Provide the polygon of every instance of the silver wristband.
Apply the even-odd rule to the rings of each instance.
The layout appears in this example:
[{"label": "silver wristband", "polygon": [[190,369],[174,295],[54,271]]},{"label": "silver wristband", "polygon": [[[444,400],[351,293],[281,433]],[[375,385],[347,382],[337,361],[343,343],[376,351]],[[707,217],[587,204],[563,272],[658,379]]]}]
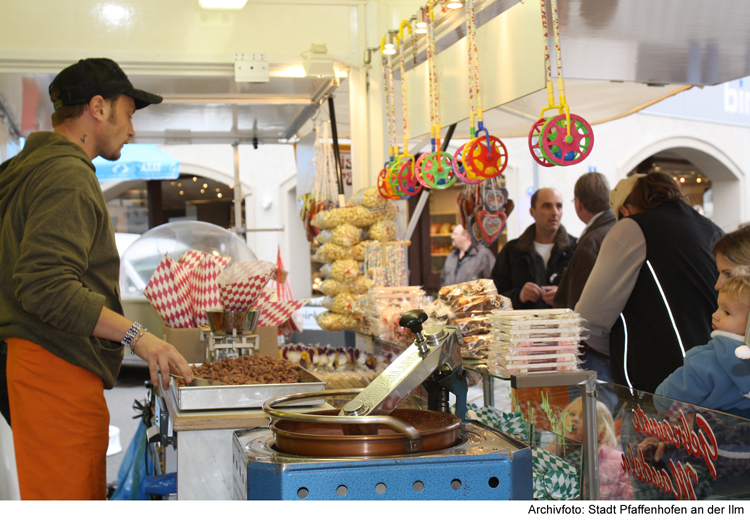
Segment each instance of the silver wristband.
[{"label": "silver wristband", "polygon": [[125,336],[122,340],[121,343],[126,346],[130,346],[132,342],[141,331],[142,327],[138,322],[134,322],[131,327],[127,331]]}]

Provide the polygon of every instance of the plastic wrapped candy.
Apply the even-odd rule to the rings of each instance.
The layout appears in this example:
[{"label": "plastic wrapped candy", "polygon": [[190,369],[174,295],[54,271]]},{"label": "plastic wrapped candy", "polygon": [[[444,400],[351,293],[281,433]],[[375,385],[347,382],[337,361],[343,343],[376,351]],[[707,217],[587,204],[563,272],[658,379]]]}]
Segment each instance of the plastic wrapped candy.
[{"label": "plastic wrapped candy", "polygon": [[340,293],[333,298],[330,310],[338,314],[348,314],[357,315],[362,313],[358,310],[356,302],[358,297],[348,293]]},{"label": "plastic wrapped candy", "polygon": [[329,296],[334,296],[341,293],[361,294],[365,294],[371,286],[371,281],[364,276],[360,275],[353,282],[343,282],[333,279],[327,279],[322,282],[319,288],[320,291]]},{"label": "plastic wrapped candy", "polygon": [[336,332],[355,328],[358,324],[357,318],[352,315],[338,314],[328,311],[319,314],[316,319],[319,326],[325,331]]},{"label": "plastic wrapped candy", "polygon": [[349,259],[337,260],[331,264],[331,277],[339,281],[346,282],[353,282],[361,272],[360,264],[358,261]]},{"label": "plastic wrapped candy", "polygon": [[370,228],[368,235],[369,239],[384,242],[395,241],[397,236],[397,223],[393,220],[380,220],[373,224]]},{"label": "plastic wrapped candy", "polygon": [[360,244],[349,248],[330,243],[319,246],[313,258],[319,262],[329,263],[338,260],[347,259],[351,259],[364,262],[365,252],[364,246]]},{"label": "plastic wrapped candy", "polygon": [[367,208],[363,206],[351,206],[336,208],[326,211],[324,216],[320,213],[313,218],[312,224],[320,229],[332,229],[344,224],[349,224],[361,228],[366,228],[381,220],[388,219],[394,219],[396,214],[396,208],[391,204],[387,204],[381,207],[373,209]]},{"label": "plastic wrapped candy", "polygon": [[331,243],[345,247],[350,247],[362,241],[364,237],[363,229],[349,224],[343,224],[331,230],[324,230],[316,236],[317,242],[321,244]]},{"label": "plastic wrapped candy", "polygon": [[382,196],[376,187],[367,187],[354,194],[347,204],[352,205],[361,205],[368,208],[377,208],[382,207],[388,204],[388,200],[383,197]]}]

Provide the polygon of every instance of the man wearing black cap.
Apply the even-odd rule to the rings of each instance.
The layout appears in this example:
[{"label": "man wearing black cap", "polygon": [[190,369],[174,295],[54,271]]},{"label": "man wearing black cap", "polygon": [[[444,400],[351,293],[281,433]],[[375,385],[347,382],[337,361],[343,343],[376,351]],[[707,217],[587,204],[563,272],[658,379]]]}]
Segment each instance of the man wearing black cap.
[{"label": "man wearing black cap", "polygon": [[113,388],[123,356],[123,345],[148,362],[152,382],[167,387],[170,371],[192,379],[190,367],[176,349],[123,316],[119,295],[119,258],[115,243],[113,225],[91,160],[97,156],[116,161],[124,144],[134,135],[132,116],[136,109],[161,102],[162,97],[135,89],[119,66],[109,59],[84,59],[57,74],[48,90],[56,111],[52,116],[54,131],[31,133],[22,152],[0,166],[0,337],[8,344],[7,377],[21,499],[106,499],[106,456],[109,416],[102,389]]}]

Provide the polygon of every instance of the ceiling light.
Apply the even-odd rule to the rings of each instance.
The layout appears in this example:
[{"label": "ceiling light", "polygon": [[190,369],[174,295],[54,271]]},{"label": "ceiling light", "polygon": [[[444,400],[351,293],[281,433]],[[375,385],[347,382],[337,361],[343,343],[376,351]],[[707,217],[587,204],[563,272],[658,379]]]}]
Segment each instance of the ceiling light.
[{"label": "ceiling light", "polygon": [[424,7],[419,9],[418,20],[416,26],[415,33],[422,34],[426,34],[427,32],[426,11]]},{"label": "ceiling light", "polygon": [[699,176],[696,180],[697,183],[701,183],[702,181],[702,180]]},{"label": "ceiling light", "polygon": [[449,0],[449,1],[446,6],[447,8],[452,9],[459,9],[463,7],[463,3],[459,0]]},{"label": "ceiling light", "polygon": [[222,196],[222,193],[218,193],[217,196],[218,198],[222,198],[223,194]]},{"label": "ceiling light", "polygon": [[393,32],[389,31],[387,37],[383,37],[381,41],[381,52],[386,55],[392,55],[396,53],[396,49],[395,48]]},{"label": "ceiling light", "polygon": [[205,9],[231,9],[238,10],[243,8],[247,2],[247,0],[199,0],[200,6]]}]

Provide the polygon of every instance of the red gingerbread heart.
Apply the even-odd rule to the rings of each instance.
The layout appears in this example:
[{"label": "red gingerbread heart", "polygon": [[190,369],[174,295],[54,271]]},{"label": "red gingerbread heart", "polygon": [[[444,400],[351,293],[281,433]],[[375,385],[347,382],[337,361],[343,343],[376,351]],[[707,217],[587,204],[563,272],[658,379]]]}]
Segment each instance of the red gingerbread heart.
[{"label": "red gingerbread heart", "polygon": [[476,219],[480,229],[484,242],[489,246],[498,238],[505,226],[507,219],[506,215],[503,212],[493,213],[483,210],[476,213]]}]

